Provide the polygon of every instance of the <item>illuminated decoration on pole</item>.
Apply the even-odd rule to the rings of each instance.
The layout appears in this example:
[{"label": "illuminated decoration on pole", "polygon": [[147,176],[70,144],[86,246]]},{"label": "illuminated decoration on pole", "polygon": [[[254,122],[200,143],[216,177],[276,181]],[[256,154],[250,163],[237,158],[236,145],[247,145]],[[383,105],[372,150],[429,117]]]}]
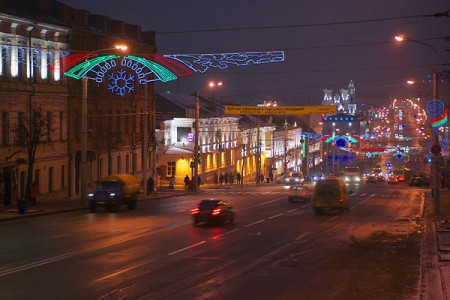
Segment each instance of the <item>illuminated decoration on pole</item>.
[{"label": "illuminated decoration on pole", "polygon": [[[284,51],[274,51],[272,52],[250,52],[234,53],[200,54],[156,55],[148,55],[144,57],[132,56],[122,56],[110,55],[100,56],[90,53],[80,53],[62,57],[50,65],[49,69],[54,70],[57,66],[61,66],[60,69],[66,76],[78,79],[85,77],[98,83],[102,83],[107,73],[116,72],[108,75],[109,84],[108,89],[117,95],[122,97],[134,90],[133,84],[136,78],[138,83],[144,85],[150,82],[157,81],[166,82],[176,80],[180,77],[188,76],[195,72],[204,73],[210,68],[226,69],[230,66],[246,66],[284,61]],[[126,74],[128,71],[134,75]]]},{"label": "illuminated decoration on pole", "polygon": [[326,143],[335,142],[337,146],[341,146],[337,144],[337,142],[338,140],[341,145],[344,143],[344,145],[351,143],[356,143],[360,142],[360,138],[352,135],[335,135],[333,136],[329,135],[326,135],[322,136],[321,140]]},{"label": "illuminated decoration on pole", "polygon": [[428,119],[433,127],[440,127],[445,125],[448,121],[448,108],[446,108],[444,103],[442,101],[438,100],[431,100],[426,103],[425,109],[427,114]]}]

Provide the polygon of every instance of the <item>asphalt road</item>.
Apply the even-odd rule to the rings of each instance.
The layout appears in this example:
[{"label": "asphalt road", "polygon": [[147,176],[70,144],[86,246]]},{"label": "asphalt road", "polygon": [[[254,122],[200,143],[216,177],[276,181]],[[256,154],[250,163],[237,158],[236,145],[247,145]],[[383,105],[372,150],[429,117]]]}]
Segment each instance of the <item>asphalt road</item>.
[{"label": "asphalt road", "polygon": [[[4,222],[0,229],[0,299],[413,299],[418,296],[420,278],[421,212],[423,201],[423,190],[402,185],[364,184],[353,188],[350,213],[315,216],[309,203],[289,203],[283,185],[265,185],[235,190],[204,192],[200,195],[190,195],[141,203],[137,210],[114,213],[99,212],[94,214],[84,211]],[[193,227],[188,210],[203,198],[219,198],[229,201],[237,211],[235,225]]]}]

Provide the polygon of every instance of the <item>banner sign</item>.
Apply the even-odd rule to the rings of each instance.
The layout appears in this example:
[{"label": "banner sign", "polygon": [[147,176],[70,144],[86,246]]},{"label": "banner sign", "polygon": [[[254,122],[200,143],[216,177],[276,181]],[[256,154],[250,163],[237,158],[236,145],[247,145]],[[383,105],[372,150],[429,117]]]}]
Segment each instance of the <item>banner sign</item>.
[{"label": "banner sign", "polygon": [[265,115],[298,115],[321,114],[336,114],[336,105],[316,106],[235,106],[225,105],[225,114],[242,114]]}]

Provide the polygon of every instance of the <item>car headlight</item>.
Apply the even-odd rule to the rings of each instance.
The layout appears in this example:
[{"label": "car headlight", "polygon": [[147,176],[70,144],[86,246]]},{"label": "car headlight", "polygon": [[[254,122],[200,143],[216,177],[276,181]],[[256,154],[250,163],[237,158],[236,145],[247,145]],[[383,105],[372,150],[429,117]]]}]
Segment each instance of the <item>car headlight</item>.
[{"label": "car headlight", "polygon": [[355,176],[354,180],[358,182],[360,181],[360,177],[356,176]]},{"label": "car headlight", "polygon": [[89,193],[88,196],[88,197],[93,198],[94,196],[94,194],[93,193]]},{"label": "car headlight", "polygon": [[346,181],[350,181],[350,178],[347,176],[345,176],[344,179]]},{"label": "car headlight", "polygon": [[297,178],[295,178],[295,181],[298,182],[300,180]]},{"label": "car headlight", "polygon": [[114,193],[110,193],[110,197],[113,197],[111,198],[115,197],[116,194]]}]

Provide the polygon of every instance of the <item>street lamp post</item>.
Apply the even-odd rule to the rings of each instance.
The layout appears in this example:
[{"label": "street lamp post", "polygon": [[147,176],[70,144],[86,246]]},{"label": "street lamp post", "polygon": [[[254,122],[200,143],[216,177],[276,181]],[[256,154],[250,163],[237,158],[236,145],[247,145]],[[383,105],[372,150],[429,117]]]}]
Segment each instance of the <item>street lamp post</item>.
[{"label": "street lamp post", "polygon": [[195,119],[194,128],[195,132],[194,139],[194,172],[192,181],[193,183],[193,189],[195,192],[199,191],[198,178],[199,153],[199,126],[200,110],[200,106],[199,102],[200,98],[200,91],[201,91],[209,87],[209,88],[213,88],[216,86],[220,87],[221,85],[222,87],[222,82],[209,82],[208,87],[200,88],[202,89],[197,90],[196,96]]},{"label": "street lamp post", "polygon": [[[80,194],[80,198],[83,204],[87,202],[87,182],[88,178],[87,173],[87,115],[88,108],[87,106],[88,100],[88,79],[85,75],[82,79],[82,90],[81,113],[81,142],[80,169],[81,183]],[[97,52],[112,50],[116,49],[117,50],[125,51],[129,48],[125,45],[116,45],[116,46],[104,49],[94,50],[89,52],[87,56],[87,60],[90,54]]]},{"label": "street lamp post", "polygon": [[[439,177],[440,159],[440,153],[434,154],[433,152],[432,163],[432,167],[433,181],[432,186],[433,208],[433,213],[435,216],[439,215],[440,205],[440,181]],[[401,42],[406,41],[415,43],[426,46],[432,49],[434,54],[434,59],[433,82],[433,99],[436,100],[438,99],[438,75],[437,70],[438,62],[438,56],[436,48],[433,45],[419,41],[408,38],[402,35],[395,36],[395,40]],[[433,137],[433,146],[439,146],[439,139],[438,134],[436,131]]]}]

